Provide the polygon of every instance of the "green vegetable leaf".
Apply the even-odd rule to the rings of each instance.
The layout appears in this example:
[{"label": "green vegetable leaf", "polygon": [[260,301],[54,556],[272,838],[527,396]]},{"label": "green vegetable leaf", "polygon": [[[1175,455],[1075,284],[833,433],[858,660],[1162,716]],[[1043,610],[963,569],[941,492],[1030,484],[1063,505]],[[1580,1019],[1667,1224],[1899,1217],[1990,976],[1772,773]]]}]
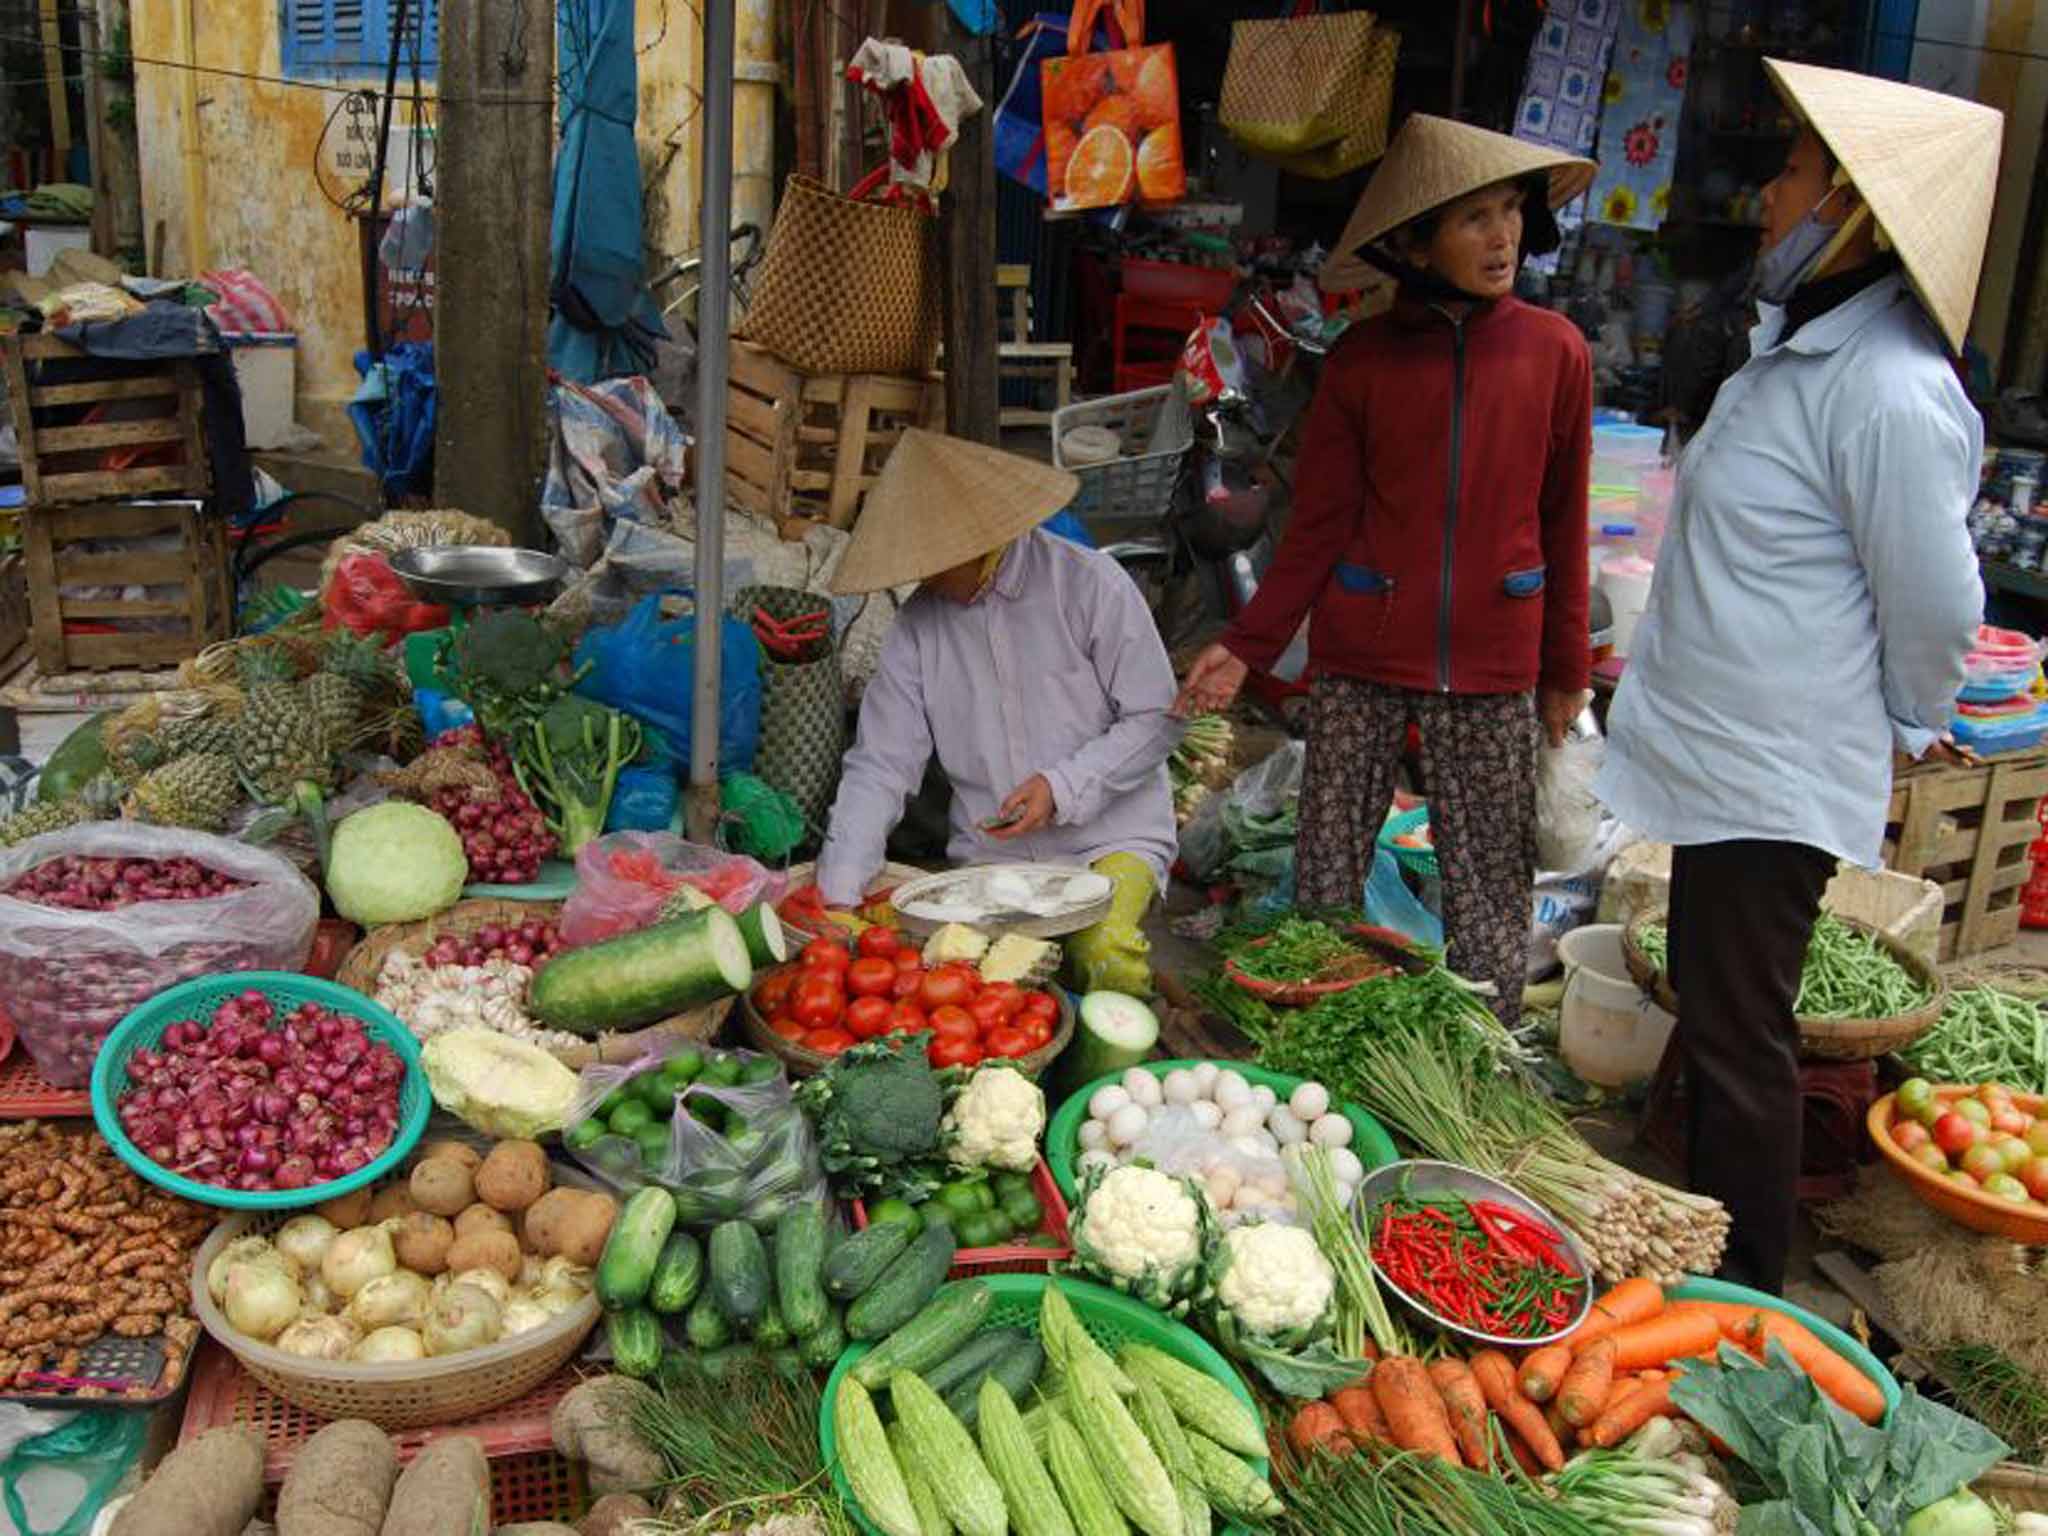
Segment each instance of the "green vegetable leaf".
[{"label": "green vegetable leaf", "polygon": [[1328,1340],[1319,1340],[1305,1348],[1291,1353],[1263,1344],[1241,1340],[1232,1352],[1252,1364],[1274,1390],[1288,1397],[1316,1400],[1353,1383],[1370,1372],[1370,1362],[1340,1358]]}]

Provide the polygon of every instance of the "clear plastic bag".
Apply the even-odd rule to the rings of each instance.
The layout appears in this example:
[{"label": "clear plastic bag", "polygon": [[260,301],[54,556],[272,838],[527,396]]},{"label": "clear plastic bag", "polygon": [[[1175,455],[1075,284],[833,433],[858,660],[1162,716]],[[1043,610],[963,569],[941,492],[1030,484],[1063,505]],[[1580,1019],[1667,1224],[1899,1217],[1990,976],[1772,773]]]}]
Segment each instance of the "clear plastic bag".
[{"label": "clear plastic bag", "polygon": [[1582,863],[1599,838],[1604,811],[1593,787],[1604,758],[1605,742],[1589,718],[1582,717],[1559,748],[1545,745],[1538,752],[1535,797],[1536,849],[1539,868],[1547,870],[1574,870]]},{"label": "clear plastic bag", "polygon": [[560,929],[564,941],[574,948],[641,928],[656,920],[667,901],[688,884],[736,916],[763,901],[780,901],[787,879],[747,857],[697,845],[671,833],[627,831],[608,834],[585,845],[575,860],[578,883],[561,914]]},{"label": "clear plastic bag", "polygon": [[1267,1153],[1246,1136],[1233,1140],[1201,1124],[1191,1109],[1169,1106],[1155,1113],[1133,1149],[1139,1159],[1167,1174],[1189,1177],[1202,1186],[1221,1223],[1227,1227],[1251,1219],[1297,1225],[1300,1220],[1288,1170],[1277,1153]]},{"label": "clear plastic bag", "polygon": [[[1295,829],[1294,812],[1298,803],[1305,761],[1305,744],[1291,740],[1239,775],[1226,792],[1205,798],[1180,835],[1179,858],[1199,881],[1215,878],[1235,858],[1280,847],[1292,848]],[[1261,872],[1277,878],[1277,870]]]},{"label": "clear plastic bag", "polygon": [[0,893],[30,869],[63,856],[109,860],[184,857],[247,883],[243,889],[203,900],[147,902],[100,912],[51,907],[0,894],[0,999],[42,1075],[57,1087],[86,1084],[102,1040],[131,1009],[178,982],[223,971],[301,970],[310,952],[320,909],[319,891],[276,852],[198,832],[123,821],[84,824],[0,851]]},{"label": "clear plastic bag", "polygon": [[[18,1441],[0,1463],[0,1500],[5,1512],[0,1528],[21,1536],[83,1536],[98,1529],[100,1506],[140,1457],[148,1416],[118,1409],[99,1409],[72,1415],[32,1415],[53,1422],[69,1418],[57,1427]],[[38,1523],[65,1509],[54,1524]]]}]

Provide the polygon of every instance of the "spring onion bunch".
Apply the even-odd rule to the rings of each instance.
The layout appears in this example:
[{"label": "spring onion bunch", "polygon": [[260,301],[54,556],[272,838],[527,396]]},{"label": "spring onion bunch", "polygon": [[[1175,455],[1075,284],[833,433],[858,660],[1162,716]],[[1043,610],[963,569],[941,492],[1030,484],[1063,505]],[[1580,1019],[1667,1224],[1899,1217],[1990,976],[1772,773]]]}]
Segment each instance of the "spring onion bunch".
[{"label": "spring onion bunch", "polygon": [[1416,1344],[1388,1310],[1371,1263],[1368,1235],[1361,1228],[1361,1212],[1346,1209],[1337,1187],[1328,1149],[1312,1146],[1301,1153],[1297,1165],[1298,1183],[1315,1243],[1336,1272],[1333,1346],[1346,1359],[1364,1358],[1368,1341],[1384,1356],[1415,1354]]},{"label": "spring onion bunch", "polygon": [[1340,1458],[1318,1450],[1284,1489],[1285,1514],[1270,1528],[1284,1536],[1608,1536],[1607,1528],[1527,1479],[1467,1469],[1435,1458],[1372,1443]]},{"label": "spring onion bunch", "polygon": [[1737,1529],[1739,1505],[1709,1473],[1706,1461],[1696,1454],[1677,1448],[1680,1440],[1670,1419],[1654,1419],[1622,1450],[1588,1450],[1575,1457],[1550,1481],[1568,1506],[1606,1536],[1728,1536]]}]

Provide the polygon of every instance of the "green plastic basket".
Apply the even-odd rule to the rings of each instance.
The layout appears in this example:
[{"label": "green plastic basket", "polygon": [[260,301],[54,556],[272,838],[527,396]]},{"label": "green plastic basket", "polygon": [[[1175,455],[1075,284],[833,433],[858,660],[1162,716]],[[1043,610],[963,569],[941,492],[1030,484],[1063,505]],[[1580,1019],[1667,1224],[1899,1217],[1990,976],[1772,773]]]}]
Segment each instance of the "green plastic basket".
[{"label": "green plastic basket", "polygon": [[[409,1155],[425,1131],[432,1105],[418,1044],[400,1019],[365,995],[338,983],[291,972],[253,971],[199,977],[170,988],[131,1011],[106,1038],[99,1051],[90,1083],[95,1126],[120,1158],[148,1182],[194,1202],[233,1209],[259,1211],[302,1208],[368,1186],[398,1166]],[[126,1063],[135,1051],[154,1047],[170,1024],[186,1021],[207,1022],[220,1003],[249,989],[263,993],[282,1013],[311,1002],[362,1021],[371,1037],[394,1048],[407,1068],[400,1090],[399,1118],[390,1147],[367,1165],[341,1178],[295,1190],[241,1191],[200,1183],[169,1171],[146,1156],[127,1135],[116,1112],[116,1102],[129,1085]]]},{"label": "green plastic basket", "polygon": [[1873,1354],[1854,1337],[1810,1311],[1777,1296],[1713,1278],[1688,1276],[1680,1284],[1665,1287],[1667,1299],[1733,1304],[1774,1311],[1799,1322],[1825,1344],[1856,1367],[1879,1387],[1885,1402],[1885,1422],[1889,1420],[1902,1394],[1897,1380]]},{"label": "green plastic basket", "polygon": [[[1121,1080],[1122,1073],[1110,1073],[1087,1084],[1063,1101],[1051,1120],[1045,1138],[1045,1159],[1063,1196],[1071,1206],[1078,1198],[1078,1182],[1074,1170],[1080,1128],[1087,1115],[1087,1102],[1096,1090]],[[1355,1131],[1350,1149],[1368,1173],[1399,1158],[1391,1137],[1372,1115],[1350,1104],[1333,1100],[1333,1109],[1349,1120]],[[1217,1061],[1217,1065],[1234,1070],[1255,1086],[1266,1085],[1284,1101],[1308,1079],[1264,1069],[1241,1061]],[[1196,1058],[1142,1062],[1143,1069],[1160,1078],[1174,1070],[1202,1065]]]},{"label": "green plastic basket", "polygon": [[[1044,1286],[1058,1282],[1086,1331],[1112,1355],[1126,1343],[1144,1344],[1219,1380],[1257,1416],[1258,1406],[1235,1370],[1216,1349],[1188,1328],[1145,1305],[1108,1288],[1070,1278],[1031,1274],[996,1274],[951,1284],[984,1284],[994,1295],[980,1331],[1006,1327],[1023,1329],[1036,1337]],[[836,1490],[859,1528],[869,1536],[880,1536],[862,1514],[837,1458],[834,1411],[837,1389],[843,1377],[873,1345],[853,1343],[841,1355],[826,1381],[820,1412],[820,1449]],[[1270,1473],[1266,1459],[1249,1460],[1263,1478]],[[1243,1536],[1244,1526],[1227,1525],[1226,1536]]]},{"label": "green plastic basket", "polygon": [[1415,848],[1395,843],[1396,838],[1422,830],[1429,825],[1429,811],[1426,805],[1391,816],[1384,825],[1377,843],[1405,869],[1421,878],[1432,879],[1439,877],[1439,862],[1434,848]]}]

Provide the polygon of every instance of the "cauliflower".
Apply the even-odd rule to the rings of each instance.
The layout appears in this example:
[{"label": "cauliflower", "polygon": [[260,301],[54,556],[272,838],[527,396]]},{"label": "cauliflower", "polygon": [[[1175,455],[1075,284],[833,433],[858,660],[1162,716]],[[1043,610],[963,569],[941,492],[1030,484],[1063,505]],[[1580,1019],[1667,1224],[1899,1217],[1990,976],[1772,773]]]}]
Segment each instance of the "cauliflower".
[{"label": "cauliflower", "polygon": [[942,1127],[948,1154],[953,1163],[966,1168],[990,1167],[1026,1173],[1037,1165],[1038,1143],[1046,1124],[1045,1097],[1037,1085],[1010,1066],[992,1066],[976,1071],[946,1117]]},{"label": "cauliflower", "polygon": [[1082,1199],[1069,1224],[1078,1268],[1160,1310],[1179,1316],[1197,1299],[1205,1273],[1203,1255],[1215,1223],[1204,1198],[1192,1183],[1137,1164],[1090,1175],[1083,1186]]},{"label": "cauliflower", "polygon": [[1219,1328],[1285,1350],[1299,1349],[1328,1332],[1335,1287],[1335,1270],[1306,1229],[1274,1223],[1241,1224],[1223,1235],[1213,1263]]}]

